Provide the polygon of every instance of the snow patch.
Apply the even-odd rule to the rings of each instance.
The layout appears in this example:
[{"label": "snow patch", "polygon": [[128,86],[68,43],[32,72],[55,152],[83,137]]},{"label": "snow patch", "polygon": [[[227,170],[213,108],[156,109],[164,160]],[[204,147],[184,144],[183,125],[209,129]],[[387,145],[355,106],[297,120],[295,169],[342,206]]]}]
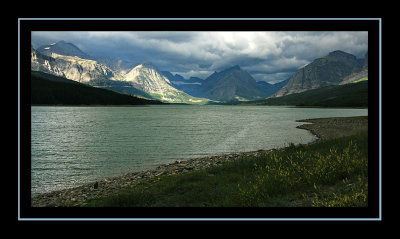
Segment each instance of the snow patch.
[{"label": "snow patch", "polygon": [[199,100],[189,99],[190,103],[191,102],[199,103],[203,101],[201,100]]}]

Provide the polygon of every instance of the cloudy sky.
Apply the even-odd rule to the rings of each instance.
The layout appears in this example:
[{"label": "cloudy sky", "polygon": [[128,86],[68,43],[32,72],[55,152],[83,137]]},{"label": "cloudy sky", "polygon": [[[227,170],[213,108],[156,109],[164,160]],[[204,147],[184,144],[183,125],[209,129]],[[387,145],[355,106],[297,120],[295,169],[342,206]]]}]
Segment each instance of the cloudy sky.
[{"label": "cloudy sky", "polygon": [[53,31],[49,32],[32,32],[32,44],[35,48],[62,40],[72,43],[91,56],[113,56],[127,61],[134,62],[150,61],[163,71],[169,71],[175,74],[179,74],[187,78],[194,76],[204,79],[214,72],[236,65],[247,71],[258,81],[263,80],[271,83],[275,83],[286,79],[292,75],[300,68],[317,58],[322,57],[335,50],[341,50],[352,54],[359,58],[363,58],[368,48],[368,32],[333,31],[325,32],[279,32],[275,31],[265,32],[219,32],[215,31],[207,32],[198,31],[194,32],[185,31],[175,32],[168,31],[160,32],[143,31],[137,32],[115,32],[111,31],[103,32],[98,31],[92,32],[79,31],[75,32],[62,31],[58,32]]}]

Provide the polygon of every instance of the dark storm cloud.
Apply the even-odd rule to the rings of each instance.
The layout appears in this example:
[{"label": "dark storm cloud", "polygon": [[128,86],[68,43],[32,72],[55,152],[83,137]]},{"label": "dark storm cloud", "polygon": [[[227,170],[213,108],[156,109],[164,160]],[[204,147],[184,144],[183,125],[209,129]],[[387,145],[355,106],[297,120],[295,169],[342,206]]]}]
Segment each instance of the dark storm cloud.
[{"label": "dark storm cloud", "polygon": [[368,32],[146,32],[109,32],[32,32],[32,43],[35,47],[63,40],[73,43],[89,55],[98,56],[113,56],[124,60],[138,63],[145,60],[153,62],[160,70],[165,70],[180,74],[187,78],[194,76],[205,78],[214,72],[237,64],[243,69],[248,71],[257,80],[263,80],[273,82],[284,80],[300,68],[317,58],[322,57],[335,50],[341,50],[356,55],[359,59],[363,57],[368,48]]}]

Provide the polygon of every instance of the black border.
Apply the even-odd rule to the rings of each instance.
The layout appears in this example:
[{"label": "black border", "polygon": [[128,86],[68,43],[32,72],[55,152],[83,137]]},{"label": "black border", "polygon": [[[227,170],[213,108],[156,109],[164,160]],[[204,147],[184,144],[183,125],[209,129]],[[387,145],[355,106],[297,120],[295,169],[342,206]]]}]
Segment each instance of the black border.
[{"label": "black border", "polygon": [[[214,219],[225,218],[241,220],[243,218],[247,220],[252,218],[269,220],[275,218],[291,220],[300,218],[305,220],[332,219],[373,219],[377,220],[380,216],[379,211],[379,85],[379,45],[380,21],[376,19],[372,20],[215,20],[86,20],[49,20],[19,19],[20,30],[19,34],[20,40],[20,110],[20,180],[21,184],[20,197],[20,219],[53,219],[57,218],[84,219],[90,220],[103,218],[103,220],[121,218],[130,219],[146,218],[179,220],[183,219],[204,218]],[[53,31],[174,31],[309,31],[369,31],[369,37],[369,137],[369,207],[363,208],[34,208],[30,206],[30,126],[30,57],[31,31]]]}]

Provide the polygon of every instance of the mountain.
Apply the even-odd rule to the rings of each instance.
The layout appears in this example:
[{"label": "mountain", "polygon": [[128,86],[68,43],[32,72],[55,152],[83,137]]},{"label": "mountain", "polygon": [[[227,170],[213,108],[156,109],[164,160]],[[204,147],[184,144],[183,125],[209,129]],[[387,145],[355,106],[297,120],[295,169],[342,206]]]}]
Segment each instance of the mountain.
[{"label": "mountain", "polygon": [[138,65],[138,63],[134,63],[125,61],[111,56],[99,56],[93,58],[99,63],[107,66],[113,70],[116,71],[121,71],[125,73],[129,72],[131,69]]},{"label": "mountain", "polygon": [[46,45],[42,46],[37,49],[41,54],[45,55],[50,56],[54,53],[61,55],[69,56],[78,57],[82,59],[92,59],[90,56],[85,53],[72,43],[68,43],[64,41],[59,41],[59,42]]},{"label": "mountain", "polygon": [[203,94],[205,98],[222,101],[228,101],[237,100],[241,101],[252,100],[258,99],[265,98],[267,94],[261,90],[258,86],[256,81],[248,72],[243,70],[237,65],[223,71],[214,73],[204,80],[202,87]]},{"label": "mountain", "polygon": [[173,87],[195,97],[204,97],[204,95],[202,89],[202,83],[205,81],[197,77],[190,77],[190,79],[186,79],[182,76],[178,74],[173,75],[171,72],[166,71],[162,71],[162,72],[168,79]]},{"label": "mountain", "polygon": [[290,79],[291,78],[289,78],[285,80],[274,84],[273,85],[277,91],[278,91],[285,86],[286,86]]},{"label": "mountain", "polygon": [[286,86],[285,86],[272,97],[277,97],[297,93],[330,85],[336,85],[343,81],[343,79],[353,73],[361,72],[363,65],[354,55],[341,51],[333,51],[326,56],[315,60],[311,63],[297,71],[290,79]]},{"label": "mountain", "polygon": [[194,97],[189,95],[186,93],[173,87],[169,79],[158,70],[156,66],[149,62],[143,62],[137,66],[127,73],[125,77],[125,81],[130,83],[134,87],[150,94],[153,98],[158,99],[165,102],[180,103],[205,103],[209,100]]},{"label": "mountain", "polygon": [[367,80],[368,78],[368,50],[367,53],[366,52],[365,57],[362,63],[362,67],[361,71],[356,72],[349,75],[344,78],[339,84],[342,85],[350,83],[355,82],[362,80]]},{"label": "mountain", "polygon": [[269,97],[277,97],[306,91],[332,85],[345,84],[362,81],[368,79],[368,51],[363,59],[357,59],[354,55],[341,51],[334,51],[323,57],[317,59],[297,71],[291,78],[273,85],[262,81],[258,82],[246,71],[236,65],[219,72],[215,72],[204,80],[194,77],[187,79],[178,74],[173,74],[167,71],[160,72],[151,62],[133,63],[124,61],[114,57],[96,57],[90,56],[71,43],[61,41],[41,47],[36,50],[31,47],[31,70],[40,71],[72,80],[99,88],[109,89],[117,92],[174,103],[206,103],[210,101],[230,102],[260,100]]},{"label": "mountain", "polygon": [[284,86],[288,83],[290,78],[289,79],[279,82],[275,84],[270,84],[264,81],[258,81],[257,84],[259,89],[266,93],[266,97],[270,96],[276,93],[277,92]]},{"label": "mountain", "polygon": [[36,50],[44,55],[52,57],[54,53],[58,55],[69,56],[78,58],[82,59],[93,60],[100,64],[102,64],[116,71],[124,71],[126,72],[130,70],[134,67],[138,65],[138,63],[134,63],[125,61],[111,56],[91,56],[87,54],[80,49],[72,43],[68,43],[64,41],[59,41],[59,42],[46,45],[40,47]]},{"label": "mountain", "polygon": [[118,80],[109,80],[93,79],[86,83],[86,84],[97,88],[101,88],[114,91],[120,93],[129,95],[133,95],[139,97],[147,99],[154,99],[151,95],[141,90],[137,89],[130,84],[129,82]]},{"label": "mountain", "polygon": [[37,51],[31,46],[31,70],[44,72],[50,74],[66,78],[74,81],[84,83],[94,87],[112,90],[120,93],[139,96],[149,99],[153,98],[147,93],[135,88],[129,83],[122,81],[124,78],[124,73],[119,71],[114,70],[103,64],[101,64],[94,60],[86,59],[82,59],[78,57],[67,56],[52,52],[50,57]]},{"label": "mountain", "polygon": [[51,57],[44,55],[37,51],[31,46],[31,70],[35,71],[39,71],[59,76],[64,76],[64,74],[61,69],[57,66],[57,63],[55,59]]},{"label": "mountain", "polygon": [[133,105],[156,104],[162,104],[158,101],[148,100],[114,92],[109,90],[96,88],[74,81],[61,77],[37,71],[31,71],[31,104],[37,104],[52,105],[56,104],[67,105]]},{"label": "mountain", "polygon": [[62,55],[58,53],[52,52],[42,53],[44,52],[37,51],[31,47],[31,69],[33,70],[40,71],[58,76],[64,77],[68,79],[83,83],[86,83],[94,79],[103,80],[112,80],[120,76],[117,74],[108,67],[97,62],[93,60],[80,58],[75,56]]},{"label": "mountain", "polygon": [[126,62],[113,57],[91,57],[72,44],[61,41],[56,43],[40,47],[38,51],[31,47],[31,70],[40,71],[72,80],[99,88],[109,89],[121,93],[135,95],[151,99],[157,99],[165,102],[182,103],[206,103],[210,100],[193,97],[173,87],[170,81],[150,62],[144,62],[140,64]]},{"label": "mountain", "polygon": [[245,101],[247,100],[264,98],[273,94],[280,90],[285,85],[286,85],[289,79],[275,84],[270,84],[264,81],[257,82],[245,71],[238,66],[234,66],[219,72],[215,72],[205,80],[195,77],[191,77],[187,79],[178,74],[173,75],[173,74],[167,71],[162,72],[169,80],[172,86],[189,94],[196,97],[208,98],[220,101]]}]

